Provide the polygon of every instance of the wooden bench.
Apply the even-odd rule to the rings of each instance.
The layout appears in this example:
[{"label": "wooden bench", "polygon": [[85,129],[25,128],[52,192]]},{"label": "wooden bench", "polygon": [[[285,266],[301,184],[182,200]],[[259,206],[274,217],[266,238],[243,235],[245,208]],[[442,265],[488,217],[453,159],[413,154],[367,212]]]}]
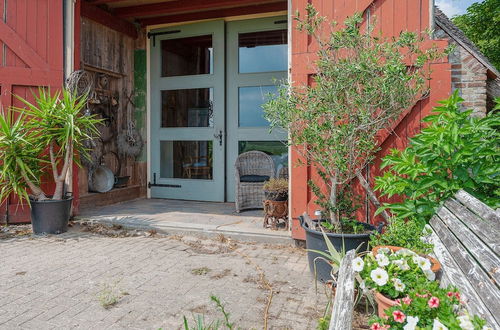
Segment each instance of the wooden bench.
[{"label": "wooden bench", "polygon": [[[430,222],[432,230],[429,239],[434,245],[433,255],[441,262],[443,272],[441,280],[442,286],[453,285],[459,289],[469,311],[485,319],[490,327],[500,330],[500,218],[499,214],[466,192],[461,190],[452,198],[446,201],[433,217]],[[352,261],[355,256],[353,251],[349,251],[340,266],[336,292],[331,315],[330,330],[339,329],[352,329],[354,290],[355,282]]]}]

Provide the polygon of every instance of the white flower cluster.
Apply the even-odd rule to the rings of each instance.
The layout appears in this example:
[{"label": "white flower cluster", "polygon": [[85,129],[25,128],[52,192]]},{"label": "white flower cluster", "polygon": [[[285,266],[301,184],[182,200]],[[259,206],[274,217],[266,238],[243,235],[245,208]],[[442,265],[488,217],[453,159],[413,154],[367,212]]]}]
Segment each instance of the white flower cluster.
[{"label": "white flower cluster", "polygon": [[[374,258],[371,252],[367,254],[368,262],[372,265],[371,261],[374,261],[377,267],[370,272],[370,278],[377,286],[383,286],[387,284],[389,280],[389,275],[386,268],[392,264],[399,268],[402,271],[409,271],[411,267],[410,266],[407,259],[410,257],[412,262],[419,267],[429,280],[435,280],[435,274],[431,269],[431,262],[426,258],[420,256],[411,250],[405,249],[400,249],[394,253],[388,248],[379,248],[375,257]],[[357,257],[352,261],[353,270],[359,273],[363,271],[365,267],[365,262],[361,257]],[[396,291],[404,292],[406,285],[398,278],[391,279]]]}]

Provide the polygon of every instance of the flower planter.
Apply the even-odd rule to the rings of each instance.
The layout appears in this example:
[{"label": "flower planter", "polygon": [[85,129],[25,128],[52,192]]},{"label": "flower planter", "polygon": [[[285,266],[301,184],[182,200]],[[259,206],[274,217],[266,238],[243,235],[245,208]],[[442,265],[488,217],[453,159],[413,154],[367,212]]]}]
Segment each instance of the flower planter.
[{"label": "flower planter", "polygon": [[34,234],[59,234],[67,231],[68,223],[70,216],[71,204],[74,197],[70,197],[62,200],[50,200],[37,201],[31,200],[31,219],[33,231]]},{"label": "flower planter", "polygon": [[[324,260],[319,258],[319,254],[310,250],[328,251],[328,249],[321,231],[318,231],[310,228],[301,215],[299,218],[301,226],[306,232],[306,247],[308,250],[308,258],[310,271],[320,281],[324,283],[331,280],[331,265]],[[356,234],[348,234],[326,233],[327,236],[330,241],[338,251],[346,250],[345,252],[359,247],[359,251],[366,251],[368,248],[368,242],[372,233]],[[377,229],[374,226],[366,223],[361,223],[366,229],[374,231]],[[316,273],[315,270],[315,264],[316,266]]]},{"label": "flower planter", "polygon": [[397,305],[396,301],[389,298],[378,292],[375,292],[375,299],[377,303],[378,313],[379,318],[388,319],[388,317],[385,313],[385,310],[393,306]]},{"label": "flower planter", "polygon": [[[431,269],[436,275],[436,279],[439,279],[442,272],[441,271],[441,266],[440,262],[436,259],[428,255],[423,254],[419,254],[419,255],[428,259],[431,263]],[[376,256],[379,249],[383,248],[387,248],[391,250],[392,252],[396,252],[402,249],[406,249],[406,248],[394,246],[388,246],[377,246],[372,249],[373,254]]]}]

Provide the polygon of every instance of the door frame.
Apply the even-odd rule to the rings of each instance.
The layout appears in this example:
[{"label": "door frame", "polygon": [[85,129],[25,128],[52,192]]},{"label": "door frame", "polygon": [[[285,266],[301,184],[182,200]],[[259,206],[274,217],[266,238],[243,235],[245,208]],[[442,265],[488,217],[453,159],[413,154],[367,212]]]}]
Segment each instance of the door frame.
[{"label": "door frame", "polygon": [[[263,32],[287,29],[287,23],[281,23],[288,18],[282,15],[264,18],[226,22],[226,36],[226,132],[227,136],[226,143],[226,200],[233,202],[235,198],[235,170],[234,165],[239,153],[239,141],[282,141],[287,139],[287,133],[276,129],[269,133],[269,126],[251,127],[239,127],[239,87],[256,87],[276,85],[276,79],[279,81],[287,78],[287,70],[249,73],[239,73],[239,54],[238,37],[239,33]],[[288,45],[287,49],[291,48],[288,41]]]},{"label": "door frame", "polygon": [[[146,90],[146,141],[147,146],[146,151],[146,162],[147,173],[146,182],[151,182],[152,178],[151,163],[151,146],[149,142],[151,139],[151,77],[151,48],[149,40],[146,37],[146,83],[147,81]],[[292,47],[292,30],[293,26],[292,5],[292,0],[288,0],[288,10],[286,11],[265,13],[254,15],[245,15],[225,17],[219,18],[225,20],[225,22],[229,22],[237,20],[242,20],[281,16],[287,16],[288,44],[288,80],[291,81]],[[165,28],[199,22],[210,21],[214,19],[210,19],[206,20],[199,20],[195,21],[170,23],[151,25],[146,26],[145,31],[146,35],[151,31],[156,29]],[[288,158],[290,173],[292,170],[292,148],[289,146],[288,151],[289,156]],[[146,196],[149,200],[151,197],[151,190],[149,186],[146,186]],[[292,191],[292,175],[289,178],[289,194],[291,197]],[[289,216],[291,213],[291,203],[289,203]]]},{"label": "door frame", "polygon": [[[149,114],[151,122],[150,131],[149,149],[151,150],[151,162],[147,165],[153,173],[153,179],[150,183],[150,192],[159,198],[164,198],[215,201],[224,201],[225,171],[224,167],[225,155],[225,146],[223,137],[219,140],[215,137],[217,132],[225,132],[225,90],[224,86],[225,74],[225,23],[222,19],[213,21],[188,24],[177,27],[154,29],[148,44],[152,47],[150,55],[151,64],[155,69],[155,74],[150,76],[151,84],[155,83],[155,89],[152,88],[148,97],[151,103],[156,109]],[[201,127],[161,127],[161,92],[166,90],[200,89],[203,88],[212,88],[214,116],[213,126]],[[165,40],[194,37],[205,35],[211,35],[213,52],[212,59],[212,72],[207,74],[165,77],[161,76],[160,72],[162,63],[161,42]],[[161,153],[161,141],[211,141],[213,161],[211,178],[207,179],[173,178],[161,177],[162,158]]]}]

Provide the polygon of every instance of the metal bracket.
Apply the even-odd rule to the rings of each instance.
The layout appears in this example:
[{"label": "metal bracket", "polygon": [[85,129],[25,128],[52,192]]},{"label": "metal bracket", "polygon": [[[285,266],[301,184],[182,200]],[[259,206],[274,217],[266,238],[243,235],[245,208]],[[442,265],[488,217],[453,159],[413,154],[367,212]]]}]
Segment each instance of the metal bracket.
[{"label": "metal bracket", "polygon": [[171,184],[157,184],[156,181],[156,173],[153,173],[153,183],[149,182],[148,181],[148,186],[149,190],[151,187],[160,187],[175,188],[179,188],[183,187],[181,185]]},{"label": "metal bracket", "polygon": [[153,42],[153,47],[155,47],[156,43],[156,36],[159,35],[163,35],[179,33],[182,31],[180,30],[171,30],[173,31],[155,32],[148,32],[147,34],[147,38],[150,39],[152,38]]}]

